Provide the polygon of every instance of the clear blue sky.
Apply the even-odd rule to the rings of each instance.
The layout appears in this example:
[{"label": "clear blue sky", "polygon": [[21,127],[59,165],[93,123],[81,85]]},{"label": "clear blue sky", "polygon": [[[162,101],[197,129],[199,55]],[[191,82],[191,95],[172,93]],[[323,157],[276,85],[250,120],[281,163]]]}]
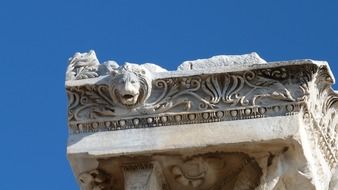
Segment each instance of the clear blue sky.
[{"label": "clear blue sky", "polygon": [[256,51],[264,58],[269,61],[309,58],[329,61],[333,71],[338,77],[338,1],[285,0],[281,1],[262,0],[258,1],[224,0],[207,0],[203,1],[193,0],[173,0],[167,1],[151,0],[90,0],[75,1],[67,0],[2,0],[0,4],[0,61],[1,71],[0,116],[1,120],[0,155],[1,166],[0,179],[0,190],[19,190],[23,189],[46,190],[67,190],[78,189],[66,157],[67,126],[66,121],[66,97],[64,87],[64,75],[67,64],[67,59],[77,51],[87,51],[94,48],[100,61],[113,59],[121,63],[126,61],[139,63],[153,62],[173,71],[184,60],[203,58],[221,54],[241,54]]}]

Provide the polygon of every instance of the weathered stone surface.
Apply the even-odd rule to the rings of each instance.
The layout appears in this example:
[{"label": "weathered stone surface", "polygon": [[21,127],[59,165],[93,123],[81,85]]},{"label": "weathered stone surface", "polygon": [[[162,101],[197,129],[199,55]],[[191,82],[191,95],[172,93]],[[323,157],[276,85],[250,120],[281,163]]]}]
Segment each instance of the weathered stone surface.
[{"label": "weathered stone surface", "polygon": [[248,189],[264,190],[283,189],[287,190],[310,189],[335,189],[337,185],[336,174],[338,151],[338,121],[336,112],[338,103],[338,95],[331,89],[334,79],[326,62],[309,60],[301,60],[267,63],[255,53],[239,56],[218,56],[208,59],[184,62],[177,71],[168,71],[153,64],[140,65],[129,63],[119,66],[114,60],[99,64],[94,51],[87,53],[76,53],[70,61],[66,76],[66,85],[68,100],[69,137],[67,151],[72,167],[82,189],[159,189],[208,190],[231,189],[241,190]]},{"label": "weathered stone surface", "polygon": [[224,55],[214,56],[208,59],[200,59],[192,61],[187,61],[183,62],[179,67],[178,65],[178,70],[208,70],[211,68],[215,68],[233,66],[240,66],[244,64],[266,64],[267,62],[261,58],[259,56],[257,53],[253,52],[253,53],[242,55]]}]

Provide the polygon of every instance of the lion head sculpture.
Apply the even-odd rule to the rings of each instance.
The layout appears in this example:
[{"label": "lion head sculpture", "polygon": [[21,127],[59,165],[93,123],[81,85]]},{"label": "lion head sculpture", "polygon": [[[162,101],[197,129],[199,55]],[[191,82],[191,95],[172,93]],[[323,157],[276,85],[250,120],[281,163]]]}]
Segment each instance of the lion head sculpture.
[{"label": "lion head sculpture", "polygon": [[149,71],[145,68],[141,66],[136,64],[126,63],[125,65],[114,71],[112,71],[112,79],[110,87],[110,93],[113,99],[120,105],[125,107],[132,108],[136,107],[141,104],[143,104],[150,95],[151,89],[151,75]]}]

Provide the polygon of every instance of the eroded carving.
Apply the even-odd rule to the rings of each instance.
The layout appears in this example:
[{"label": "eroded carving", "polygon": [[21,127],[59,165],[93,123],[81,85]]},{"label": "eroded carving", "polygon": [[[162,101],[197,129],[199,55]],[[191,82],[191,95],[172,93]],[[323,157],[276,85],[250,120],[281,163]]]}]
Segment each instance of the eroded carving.
[{"label": "eroded carving", "polygon": [[261,158],[259,162],[263,172],[261,179],[260,185],[255,190],[270,190],[279,189],[283,190],[292,189],[307,189],[311,190],[316,188],[316,184],[313,180],[313,175],[309,166],[303,161],[304,159],[303,154],[296,147],[293,146],[289,147],[284,147],[281,151],[273,153],[269,153],[266,157]]},{"label": "eroded carving", "polygon": [[136,163],[138,162],[123,166],[124,180],[125,181],[124,188],[126,190],[169,190],[162,173],[162,169],[155,163],[156,164],[150,163]]},{"label": "eroded carving", "polygon": [[189,160],[182,165],[184,166],[180,166],[176,165],[172,167],[172,171],[171,171],[177,183],[189,188],[196,188],[200,186],[201,186],[205,179],[208,168],[204,162],[199,160]]},{"label": "eroded carving", "polygon": [[312,126],[313,134],[316,137],[319,147],[328,163],[331,168],[335,168],[337,164],[338,160],[338,117],[337,113],[338,105],[338,94],[332,88],[333,80],[329,74],[327,68],[322,66],[323,67],[319,67],[314,83],[317,89],[312,91],[311,99],[309,99],[309,112],[307,118],[309,125]]},{"label": "eroded carving", "polygon": [[100,64],[98,60],[94,51],[92,50],[91,50],[87,53],[80,53],[78,52],[74,54],[74,56],[69,59],[69,62],[66,73],[66,81],[77,80],[87,79],[91,78],[95,78],[100,76],[107,75],[112,71],[118,68],[119,67],[117,63],[113,61],[108,61],[103,64]]},{"label": "eroded carving", "polygon": [[94,170],[82,173],[78,176],[80,183],[83,187],[86,190],[112,190],[113,188],[112,180],[111,179],[110,175],[109,175],[102,171],[97,169]]},{"label": "eroded carving", "polygon": [[213,190],[228,189],[245,190],[243,189],[252,190],[258,186],[261,173],[259,166],[255,160],[242,153],[209,153],[207,154],[197,155],[190,157],[184,158],[172,156],[164,157],[156,156],[160,161],[161,165],[164,169],[164,172],[171,189],[200,190]]},{"label": "eroded carving", "polygon": [[76,53],[69,61],[69,65],[67,69],[66,78],[66,80],[77,80],[81,79],[94,78],[99,76],[100,75],[96,72],[98,71],[98,67],[100,64],[98,60],[94,51],[90,51],[87,53]]}]

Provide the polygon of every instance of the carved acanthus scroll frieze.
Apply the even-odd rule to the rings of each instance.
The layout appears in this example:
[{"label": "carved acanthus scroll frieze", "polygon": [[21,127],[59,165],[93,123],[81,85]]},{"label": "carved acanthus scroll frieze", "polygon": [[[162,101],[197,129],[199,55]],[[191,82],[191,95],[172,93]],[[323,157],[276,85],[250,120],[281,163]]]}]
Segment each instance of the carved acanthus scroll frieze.
[{"label": "carved acanthus scroll frieze", "polygon": [[257,109],[262,109],[266,106],[289,104],[292,106],[293,102],[300,102],[304,100],[308,93],[307,84],[310,80],[306,76],[312,74],[312,70],[304,70],[298,67],[253,70],[249,71],[233,73],[224,73],[205,75],[157,79],[153,81],[151,86],[151,75],[147,74],[146,69],[138,68],[135,64],[130,67],[127,65],[112,73],[105,82],[95,85],[73,86],[69,86],[67,90],[69,102],[69,122],[82,122],[97,119],[105,120],[146,115],[168,114],[171,115],[178,112],[199,112],[223,110],[246,107],[257,107]]},{"label": "carved acanthus scroll frieze", "polygon": [[[289,84],[286,80],[290,80],[284,68],[282,68],[281,71],[277,69],[272,71],[262,70],[247,71],[238,73],[227,73],[208,75],[204,75],[178,78],[162,79],[155,80],[155,86],[161,88],[162,93],[157,100],[145,106],[148,114],[172,111],[196,111],[207,110],[224,109],[233,107],[267,105],[270,103],[274,103],[293,102],[302,99],[305,94],[305,92],[303,88],[299,86],[301,81],[297,81],[296,85]],[[176,108],[180,106],[180,109]]]}]

